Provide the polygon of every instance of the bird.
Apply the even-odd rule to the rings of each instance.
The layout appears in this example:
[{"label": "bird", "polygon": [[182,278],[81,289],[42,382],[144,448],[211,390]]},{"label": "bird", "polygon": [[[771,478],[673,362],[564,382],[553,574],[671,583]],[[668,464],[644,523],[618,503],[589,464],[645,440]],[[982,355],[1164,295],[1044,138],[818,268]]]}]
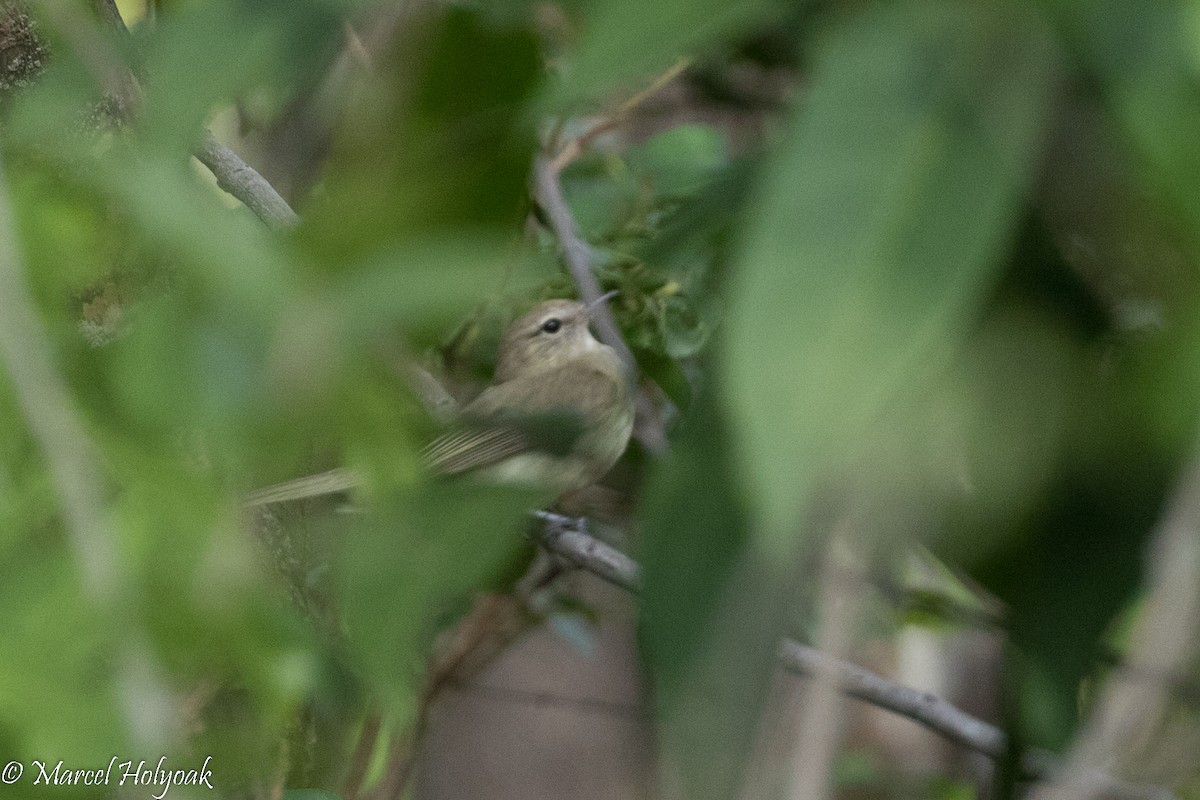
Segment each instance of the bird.
[{"label": "bird", "polygon": [[[613,348],[596,340],[589,328],[592,312],[616,292],[610,293],[589,304],[559,298],[541,302],[508,326],[501,337],[493,382],[461,411],[456,427],[431,441],[422,452],[422,461],[431,475],[446,478],[469,475],[484,482],[533,486],[564,494],[593,485],[613,467],[627,447],[634,425],[633,389],[627,369]],[[350,490],[362,482],[352,470],[338,469],[254,491],[243,500],[249,507]]]}]

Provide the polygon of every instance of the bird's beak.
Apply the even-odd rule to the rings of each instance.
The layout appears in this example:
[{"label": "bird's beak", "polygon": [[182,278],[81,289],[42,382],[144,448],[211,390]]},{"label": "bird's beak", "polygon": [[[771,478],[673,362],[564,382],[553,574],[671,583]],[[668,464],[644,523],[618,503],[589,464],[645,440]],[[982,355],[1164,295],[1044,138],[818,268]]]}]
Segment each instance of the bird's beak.
[{"label": "bird's beak", "polygon": [[619,290],[612,290],[602,295],[587,305],[586,310],[589,317],[591,317],[595,310],[606,302],[619,294]]}]

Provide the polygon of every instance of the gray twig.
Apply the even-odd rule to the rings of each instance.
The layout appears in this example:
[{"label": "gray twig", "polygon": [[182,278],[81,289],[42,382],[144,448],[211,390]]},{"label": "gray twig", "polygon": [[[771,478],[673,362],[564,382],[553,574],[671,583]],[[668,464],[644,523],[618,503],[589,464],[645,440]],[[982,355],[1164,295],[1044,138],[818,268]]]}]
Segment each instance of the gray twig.
[{"label": "gray twig", "polygon": [[809,676],[823,672],[835,672],[841,690],[847,695],[881,707],[917,722],[950,740],[993,758],[999,758],[1004,754],[1006,746],[1005,736],[1001,730],[968,714],[937,695],[902,685],[856,665],[832,657],[790,639],[784,639],[781,645],[779,657],[784,668],[795,674]]},{"label": "gray twig", "polygon": [[299,221],[298,215],[268,182],[232,150],[217,140],[210,132],[206,131],[202,142],[195,152],[195,156],[216,176],[218,186],[242,202],[269,227],[276,230],[294,227]]},{"label": "gray twig", "polygon": [[636,561],[615,548],[587,534],[582,528],[582,521],[550,512],[540,511],[534,513],[546,523],[541,532],[541,542],[547,549],[578,567],[584,569],[625,590],[637,594],[641,588],[641,575],[640,566]]},{"label": "gray twig", "polygon": [[[797,675],[810,676],[819,673],[834,673],[841,691],[847,695],[911,720],[952,741],[996,760],[1006,753],[1007,740],[1002,730],[968,714],[941,697],[903,685],[858,666],[830,656],[786,637],[781,644],[779,658],[782,668]],[[546,523],[539,534],[542,545],[566,561],[632,593],[639,593],[641,586],[641,565],[624,553],[586,533],[583,521],[540,510],[536,515]],[[1173,794],[1162,787],[1135,785],[1097,772],[1090,776],[1095,785],[1102,785],[1109,795],[1127,800],[1169,800]],[[1029,752],[1023,762],[1023,772],[1030,778],[1049,779],[1059,774],[1061,766],[1051,753],[1036,750]]]},{"label": "gray twig", "polygon": [[[232,195],[245,205],[269,227],[276,230],[293,227],[300,221],[297,214],[262,175],[247,164],[241,157],[206,130],[202,142],[193,154],[214,174],[220,188]],[[132,102],[133,97],[141,96],[136,82],[126,69],[116,66],[120,61],[101,46],[104,42],[93,35],[98,43],[85,52],[96,51],[107,56],[92,65],[92,70],[98,77],[107,78],[104,84],[115,87],[112,91]],[[96,0],[96,7],[106,23],[123,35],[129,32],[113,0]],[[60,14],[60,21],[64,26],[73,20]],[[76,24],[72,30],[82,27]]]}]

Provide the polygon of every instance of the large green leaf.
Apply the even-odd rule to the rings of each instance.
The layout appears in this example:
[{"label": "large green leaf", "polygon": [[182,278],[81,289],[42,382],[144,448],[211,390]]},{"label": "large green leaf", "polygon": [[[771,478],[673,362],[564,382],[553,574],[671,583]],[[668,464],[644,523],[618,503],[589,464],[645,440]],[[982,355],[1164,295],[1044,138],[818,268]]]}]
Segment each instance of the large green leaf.
[{"label": "large green leaf", "polygon": [[695,404],[668,459],[649,480],[645,505],[644,589],[640,632],[641,651],[653,678],[658,716],[662,724],[663,758],[681,767],[689,798],[726,797],[736,790],[751,741],[778,633],[778,618],[760,613],[765,606],[781,614],[777,577],[767,565],[753,563],[756,554],[747,551],[746,511],[729,463],[727,422],[710,393]]},{"label": "large green leaf", "polygon": [[302,234],[311,251],[332,271],[410,236],[498,226],[511,231],[526,208],[527,178],[535,143],[525,108],[538,74],[536,44],[527,31],[497,27],[472,11],[456,8],[416,17],[381,57],[369,81],[361,86],[335,140],[321,197],[308,211]]},{"label": "large green leaf", "polygon": [[[749,501],[751,538],[744,563],[761,565],[738,610],[739,618],[778,622],[783,592],[799,556],[815,539],[800,532],[812,513],[813,488],[847,457],[862,457],[872,428],[885,410],[922,392],[932,371],[958,345],[994,278],[1036,163],[1057,72],[1056,55],[1038,21],[1007,6],[1004,13],[965,4],[909,3],[869,9],[842,22],[819,51],[805,98],[751,209],[742,252],[731,275],[728,327],[721,351],[722,386],[731,412],[734,464]],[[743,668],[762,670],[773,641],[765,636],[738,649]]]},{"label": "large green leaf", "polygon": [[822,463],[860,433],[890,398],[915,387],[915,376],[942,347],[953,346],[988,285],[1032,172],[1056,72],[1055,55],[1035,19],[968,5],[907,3],[869,11],[847,23],[829,43],[815,66],[811,91],[764,187],[732,288],[724,382],[734,414],[738,463],[758,514],[763,545],[781,555],[790,552],[806,493]]},{"label": "large green leaf", "polygon": [[345,542],[345,550],[338,566],[342,615],[347,639],[367,676],[383,695],[394,699],[404,708],[415,699],[434,635],[468,609],[471,594],[487,584],[487,579],[505,571],[507,558],[522,550],[521,527],[530,523],[529,512],[548,498],[526,490],[480,485],[470,481],[454,481],[419,487],[382,503],[354,525]]},{"label": "large green leaf", "polygon": [[609,0],[587,7],[586,37],[575,56],[566,81],[559,89],[560,99],[591,97],[626,82],[664,70],[679,58],[699,55],[729,37],[749,32],[776,13],[780,5],[770,0],[752,0],[734,3],[713,1],[666,0],[649,4],[635,0]]}]

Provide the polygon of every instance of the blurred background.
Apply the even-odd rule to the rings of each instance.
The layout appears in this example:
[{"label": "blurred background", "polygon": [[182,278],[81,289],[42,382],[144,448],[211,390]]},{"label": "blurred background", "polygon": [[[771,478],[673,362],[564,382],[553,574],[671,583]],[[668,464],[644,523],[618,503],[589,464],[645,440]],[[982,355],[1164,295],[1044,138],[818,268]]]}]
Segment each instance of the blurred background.
[{"label": "blurred background", "polygon": [[[85,771],[128,760],[197,771],[208,757],[212,786],[172,786],[168,796],[306,800],[369,798],[1198,798],[1200,794],[1200,52],[1200,2],[1130,5],[1109,0],[657,0],[438,2],[434,0],[0,0],[0,760],[24,766],[4,797],[151,797],[162,788],[36,784],[36,761]],[[637,595],[583,568],[540,583],[523,579],[545,528],[528,513],[552,500],[535,492],[429,480],[419,455],[451,409],[489,384],[502,328],[541,299],[592,295],[618,289],[609,309],[638,370],[638,420],[628,452],[586,504],[587,532],[638,561]],[[250,491],[338,466],[364,477],[349,495],[247,507]],[[853,664],[914,691],[901,703],[854,683]],[[811,648],[804,663],[779,658],[781,641]]]}]

